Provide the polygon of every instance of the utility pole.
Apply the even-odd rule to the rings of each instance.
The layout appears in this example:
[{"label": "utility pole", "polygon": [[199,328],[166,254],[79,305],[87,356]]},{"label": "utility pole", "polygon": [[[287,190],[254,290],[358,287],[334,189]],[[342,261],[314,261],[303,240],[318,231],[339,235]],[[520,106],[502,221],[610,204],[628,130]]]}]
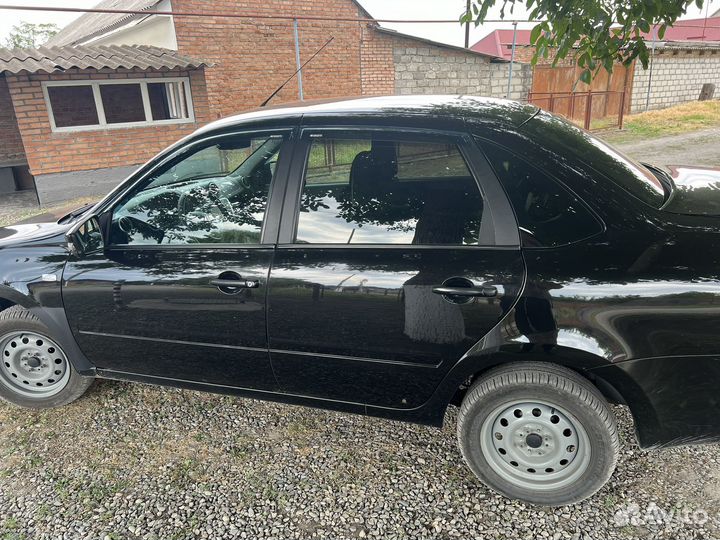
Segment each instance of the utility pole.
[{"label": "utility pole", "polygon": [[[465,49],[469,48],[470,28],[470,21],[468,21],[465,26]],[[466,5],[466,13],[470,14],[471,4],[471,0],[467,0]]]},{"label": "utility pole", "polygon": [[511,56],[509,68],[508,79],[507,93],[506,98],[510,99],[512,81],[514,64],[515,58],[516,42],[517,34],[517,20],[513,24],[513,38],[512,43]]}]

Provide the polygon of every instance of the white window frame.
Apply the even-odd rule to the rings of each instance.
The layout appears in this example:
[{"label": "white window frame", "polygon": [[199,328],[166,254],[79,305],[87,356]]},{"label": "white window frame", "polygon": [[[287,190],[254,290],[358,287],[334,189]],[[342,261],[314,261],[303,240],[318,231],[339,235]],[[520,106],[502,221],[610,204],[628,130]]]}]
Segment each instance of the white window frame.
[{"label": "white window frame", "polygon": [[[41,85],[52,131],[61,133],[67,132],[90,131],[173,124],[195,123],[194,110],[189,77],[163,77],[161,78],[137,78],[98,80],[86,79],[55,81],[43,81]],[[48,88],[63,86],[88,86],[92,88],[98,119],[98,124],[79,126],[56,127],[52,105],[49,97]],[[140,86],[146,120],[137,122],[107,123],[100,91],[100,85],[139,84]],[[147,84],[152,83],[172,83],[180,82],[184,91],[187,110],[181,111],[187,113],[187,118],[160,120],[152,120],[148,89]]]}]

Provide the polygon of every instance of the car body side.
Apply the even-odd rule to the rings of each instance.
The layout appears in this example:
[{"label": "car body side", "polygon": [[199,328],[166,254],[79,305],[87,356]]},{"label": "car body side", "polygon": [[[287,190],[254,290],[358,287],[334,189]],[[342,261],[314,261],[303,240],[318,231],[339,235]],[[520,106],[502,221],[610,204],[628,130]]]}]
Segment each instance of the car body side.
[{"label": "car body side", "polygon": [[[120,194],[178,148],[194,141],[239,129],[284,127],[296,130],[310,126],[366,127],[370,125],[401,129],[424,129],[457,133],[476,145],[477,156],[489,151],[482,140],[491,141],[547,172],[584,202],[603,225],[598,234],[578,242],[551,248],[508,245],[507,250],[519,250],[525,266],[516,301],[499,324],[453,363],[443,365],[428,401],[408,408],[371,405],[278,392],[243,389],[178,379],[169,373],[165,377],[97,370],[77,346],[63,307],[63,270],[70,255],[64,236],[67,225],[19,226],[14,229],[27,237],[0,247],[0,309],[16,303],[30,309],[53,331],[78,370],[84,374],[229,393],[441,426],[447,405],[458,400],[475,377],[495,366],[518,361],[545,361],[567,366],[593,381],[609,400],[627,404],[634,416],[639,443],[645,448],[720,440],[720,392],[720,340],[716,337],[720,321],[720,219],[710,216],[669,215],[638,200],[585,161],[581,151],[573,152],[558,143],[563,129],[548,116],[524,107],[499,108],[496,114],[471,115],[461,108],[442,107],[431,110],[360,111],[350,114],[326,112],[296,113],[216,125],[191,135],[144,166],[96,207],[99,212],[111,206]],[[554,343],[540,342],[525,329],[537,326],[534,319],[551,320],[555,328]],[[269,232],[282,234],[280,216]],[[426,370],[416,370],[417,378],[427,377]],[[268,214],[279,212],[280,207],[268,208]]]}]

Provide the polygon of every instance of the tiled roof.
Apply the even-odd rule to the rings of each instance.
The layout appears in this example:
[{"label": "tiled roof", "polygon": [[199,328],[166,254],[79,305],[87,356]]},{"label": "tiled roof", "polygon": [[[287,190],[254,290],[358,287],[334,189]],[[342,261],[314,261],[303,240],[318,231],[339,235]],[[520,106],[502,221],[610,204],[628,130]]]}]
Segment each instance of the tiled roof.
[{"label": "tiled roof", "polygon": [[[85,13],[60,30],[56,35],[49,39],[45,46],[50,47],[73,45],[127,24],[134,19],[144,17],[144,15],[130,14],[95,13]],[[94,7],[100,9],[115,9],[144,11],[154,8],[161,0],[103,0]]]},{"label": "tiled roof", "polygon": [[13,49],[0,48],[0,73],[7,72],[15,74],[25,71],[29,73],[47,73],[60,72],[74,68],[83,69],[122,68],[131,69],[135,68],[146,69],[189,69],[212,65],[210,63],[180,54],[176,51],[150,46],[109,45],[105,46],[82,45],[80,46],[48,47]]}]

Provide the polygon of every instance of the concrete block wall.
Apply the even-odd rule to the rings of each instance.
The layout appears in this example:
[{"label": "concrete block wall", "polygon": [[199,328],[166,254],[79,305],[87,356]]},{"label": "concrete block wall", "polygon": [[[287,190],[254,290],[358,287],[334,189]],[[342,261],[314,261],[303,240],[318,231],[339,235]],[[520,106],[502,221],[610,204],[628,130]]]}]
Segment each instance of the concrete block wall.
[{"label": "concrete block wall", "polygon": [[393,57],[395,69],[395,92],[400,95],[421,94],[462,94],[487,95],[490,69],[490,59],[484,56],[426,46],[420,42],[409,46],[401,43],[394,46]]},{"label": "concrete block wall", "polygon": [[[507,83],[510,63],[496,63],[489,57],[458,50],[425,45],[420,42],[416,42],[395,38],[396,42],[393,47],[393,63],[395,67],[395,93],[400,95],[419,94],[467,94],[503,98],[507,97]],[[513,80],[509,98],[522,101],[526,100],[531,87],[533,71],[531,65],[515,63],[513,69]]]},{"label": "concrete block wall", "polygon": [[492,63],[490,72],[489,83],[490,88],[488,95],[492,97],[505,98],[521,101],[527,101],[528,95],[532,87],[533,73],[533,69],[530,64],[518,63],[514,63],[512,67],[512,76],[510,92],[508,96],[508,80],[510,72],[510,63]]},{"label": "concrete block wall", "polygon": [[648,82],[650,81],[650,88],[649,110],[660,109],[687,102],[697,100],[703,83],[714,83],[716,87],[715,98],[720,97],[720,51],[714,50],[656,50],[653,61],[652,76],[650,80],[650,70],[644,70],[640,62],[636,62],[631,102],[631,113],[645,112],[647,98]]}]

